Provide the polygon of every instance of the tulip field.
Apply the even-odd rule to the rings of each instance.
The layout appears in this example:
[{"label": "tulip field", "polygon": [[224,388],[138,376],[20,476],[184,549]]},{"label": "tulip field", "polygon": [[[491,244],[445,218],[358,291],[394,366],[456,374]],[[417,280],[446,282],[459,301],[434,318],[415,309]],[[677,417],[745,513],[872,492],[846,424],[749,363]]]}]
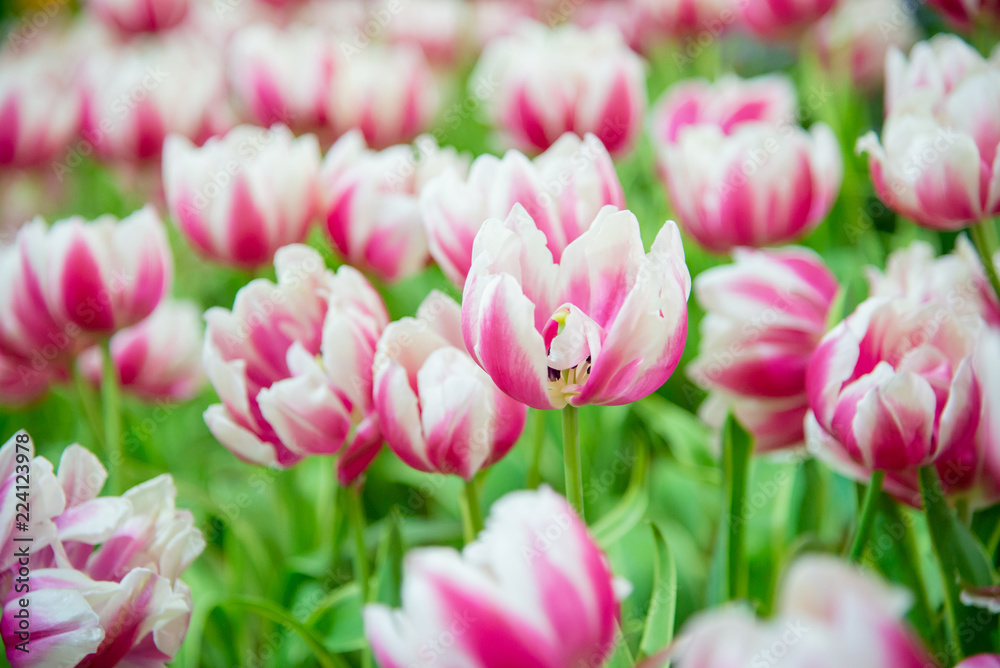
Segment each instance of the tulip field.
[{"label": "tulip field", "polygon": [[13,0],[0,6],[0,631],[5,664],[18,668],[945,668],[1000,668],[1000,3],[992,0]]}]

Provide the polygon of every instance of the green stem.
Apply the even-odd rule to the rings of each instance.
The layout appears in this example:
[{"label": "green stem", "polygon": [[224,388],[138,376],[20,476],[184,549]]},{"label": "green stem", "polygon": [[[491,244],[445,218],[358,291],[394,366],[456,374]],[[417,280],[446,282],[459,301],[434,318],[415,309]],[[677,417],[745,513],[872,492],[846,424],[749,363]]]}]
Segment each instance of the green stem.
[{"label": "green stem", "polygon": [[868,538],[874,523],[876,507],[881,491],[885,475],[883,470],[875,470],[872,474],[859,515],[856,529],[849,553],[850,562],[856,563],[860,561],[867,546]]},{"label": "green stem", "polygon": [[945,533],[945,527],[949,525],[948,508],[936,469],[932,466],[926,466],[919,469],[919,483],[932,545],[944,587],[945,625],[948,642],[946,648],[955,662],[961,661],[964,654],[958,631],[957,615],[961,605],[959,588],[957,580],[957,565],[954,560]]},{"label": "green stem", "polygon": [[483,519],[479,501],[477,485],[475,479],[464,482],[464,493],[462,506],[463,516],[463,529],[465,544],[472,543],[483,527]]},{"label": "green stem", "polygon": [[[362,500],[362,487],[360,483],[344,489],[348,519],[353,536],[354,548],[353,558],[355,579],[359,585],[362,603],[369,603],[371,575],[364,535],[366,524]],[[366,646],[361,652],[362,668],[372,668],[372,657],[370,648]]]},{"label": "green stem", "polygon": [[542,480],[540,468],[541,453],[544,446],[545,436],[546,411],[543,410],[533,409],[534,423],[535,428],[532,458],[527,480],[527,488],[536,489]]},{"label": "green stem", "polygon": [[992,259],[996,248],[996,233],[994,220],[988,219],[976,225],[970,226],[967,231],[976,249],[984,268],[989,281],[995,294],[1000,298],[1000,279]]},{"label": "green stem", "polygon": [[92,387],[84,377],[77,365],[73,365],[73,375],[74,385],[94,440],[101,448],[105,450],[103,427],[101,420],[100,410]]},{"label": "green stem", "polygon": [[585,517],[580,449],[578,408],[568,404],[562,411],[563,444],[564,466],[566,485],[566,495],[569,501],[581,518],[585,521]]},{"label": "green stem", "polygon": [[748,594],[748,582],[745,571],[745,519],[742,514],[745,499],[749,460],[749,452],[735,452],[738,448],[730,443],[731,452],[726,455],[729,493],[728,536],[728,569],[727,578],[730,601],[746,598]]},{"label": "green stem", "polygon": [[101,400],[103,408],[104,434],[104,442],[109,462],[109,489],[112,494],[120,494],[123,490],[123,480],[124,459],[121,450],[121,425],[119,383],[118,374],[114,364],[110,349],[110,340],[106,339],[102,344],[102,353],[103,373],[101,387]]},{"label": "green stem", "polygon": [[940,645],[938,629],[932,609],[921,567],[921,559],[912,517],[903,514],[907,511],[900,508],[899,504],[888,495],[881,495],[881,506],[889,526],[888,533],[896,542],[896,547],[899,551],[899,564],[902,570],[903,582],[915,595],[915,604],[913,613],[919,621],[919,627],[926,630],[928,644],[934,648]]}]

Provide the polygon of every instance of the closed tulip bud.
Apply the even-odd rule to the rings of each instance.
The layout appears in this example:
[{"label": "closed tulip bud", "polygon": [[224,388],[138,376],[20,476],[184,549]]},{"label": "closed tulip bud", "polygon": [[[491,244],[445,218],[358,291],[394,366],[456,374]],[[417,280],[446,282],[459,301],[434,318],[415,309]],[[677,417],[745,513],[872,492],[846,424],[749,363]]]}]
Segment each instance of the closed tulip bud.
[{"label": "closed tulip bud", "polygon": [[516,150],[508,151],[501,160],[487,154],[476,157],[465,178],[462,170],[453,168],[430,180],[421,193],[421,208],[431,254],[448,277],[459,287],[463,286],[471,264],[473,239],[486,219],[507,217],[514,204],[521,204],[546,236],[547,246],[557,261],[567,245],[584,233],[604,205],[611,205],[622,209],[625,205],[623,191],[609,154],[595,135],[587,135],[583,140],[569,132],[533,161]]},{"label": "closed tulip bud", "polygon": [[372,383],[371,369],[376,343],[388,320],[381,298],[359,272],[345,265],[335,274],[327,270],[319,253],[307,246],[292,245],[280,248],[275,257],[276,284],[263,279],[253,280],[238,292],[232,311],[214,307],[205,314],[207,325],[203,362],[207,375],[223,403],[208,407],[204,416],[209,429],[220,442],[246,462],[280,468],[290,467],[308,455],[343,453],[339,464],[340,480],[345,483],[358,476],[377,453],[381,440],[371,403]]},{"label": "closed tulip bud", "polygon": [[874,297],[862,303],[855,312],[825,336],[810,361],[806,381],[812,415],[807,420],[807,432],[822,454],[863,476],[873,470],[903,472],[931,463],[956,446],[970,447],[980,422],[981,392],[973,362],[978,336],[984,325],[978,317],[960,315],[942,302],[917,304],[904,300]]},{"label": "closed tulip bud", "polygon": [[198,148],[183,136],[171,135],[166,141],[163,159],[164,189],[171,214],[178,227],[199,252],[216,261],[243,267],[257,267],[271,262],[277,249],[283,246],[304,241],[317,213],[318,184],[320,153],[316,138],[311,135],[295,138],[285,126],[276,125],[267,130],[245,125],[233,129],[222,138],[213,138]]},{"label": "closed tulip bud", "polygon": [[422,303],[415,318],[406,318],[388,325],[379,341],[374,364],[374,400],[383,434],[389,446],[405,463],[421,471],[455,474],[469,481],[480,470],[499,461],[515,444],[524,426],[527,407],[504,394],[466,352],[461,329],[461,307],[447,295],[434,291]]},{"label": "closed tulip bud", "polygon": [[1000,213],[1000,153],[1000,67],[986,61],[956,36],[941,35],[915,46],[908,62],[898,50],[889,52],[886,69],[886,119],[880,140],[873,131],[858,140],[857,149],[868,154],[872,180],[879,197],[891,208],[921,225],[935,230],[957,230]]},{"label": "closed tulip bud", "polygon": [[[149,317],[133,326],[119,331],[110,340],[111,355],[120,386],[123,390],[146,400],[186,401],[197,395],[206,380],[201,366],[202,334],[201,312],[192,302],[168,301],[163,302]],[[78,362],[85,376],[94,384],[100,384],[102,377],[102,359],[100,350],[95,347],[83,352]]]},{"label": "closed tulip bud", "polygon": [[637,219],[631,212],[604,206],[586,232],[566,247],[557,263],[546,246],[546,237],[521,205],[516,205],[506,220],[486,220],[473,245],[472,266],[464,288],[462,318],[465,346],[502,391],[525,404],[542,409],[591,404],[618,405],[640,400],[660,387],[672,373],[681,356],[687,332],[687,300],[690,290],[690,279],[677,226],[669,220],[659,232],[648,255],[644,252]]},{"label": "closed tulip bud", "polygon": [[806,371],[811,355],[825,332],[830,309],[838,289],[837,281],[818,255],[804,248],[789,248],[778,250],[736,249],[734,263],[705,271],[694,280],[695,294],[706,315],[702,322],[699,356],[689,366],[688,373],[699,385],[712,391],[712,399],[730,407],[740,421],[755,437],[755,449],[759,452],[798,446],[804,443],[803,423],[809,406],[806,391]]},{"label": "closed tulip bud", "polygon": [[174,27],[187,17],[190,6],[190,0],[88,0],[86,4],[88,9],[104,23],[125,33],[134,33],[159,31]]},{"label": "closed tulip bud", "polygon": [[749,0],[736,3],[741,16],[743,25],[758,37],[770,39],[779,38],[793,38],[799,35],[837,5],[837,0]]},{"label": "closed tulip bud", "polygon": [[451,548],[422,548],[409,553],[404,564],[401,610],[392,610],[382,605],[368,605],[364,610],[365,633],[382,668],[428,668],[435,664],[482,668],[525,666],[548,668],[602,665],[614,646],[620,614],[618,599],[624,587],[615,582],[607,560],[567,501],[545,486],[537,491],[516,491],[495,502],[483,533],[460,554]]},{"label": "closed tulip bud", "polygon": [[406,45],[373,44],[344,56],[340,70],[334,79],[331,94],[328,100],[328,110],[335,126],[342,133],[354,128],[361,131],[368,145],[379,149],[411,141],[428,128],[439,107],[440,99],[437,83],[426,59],[419,49]]},{"label": "closed tulip bud", "polygon": [[269,23],[257,23],[242,29],[234,37],[228,52],[229,77],[236,96],[257,123],[267,126],[277,123],[285,124],[298,132],[319,132],[325,136],[332,133],[327,107],[336,65],[332,47],[322,31],[295,25],[282,29]]},{"label": "closed tulip bud", "polygon": [[659,149],[661,174],[681,224],[703,247],[715,252],[725,252],[737,246],[765,246],[786,243],[807,234],[825,218],[839,192],[844,168],[837,140],[828,126],[817,122],[808,132],[795,125],[795,94],[787,80],[775,76],[743,81],[731,76],[716,83],[682,82],[666,93],[654,112],[654,137]]},{"label": "closed tulip bud", "polygon": [[352,131],[338,140],[325,157],[321,171],[320,200],[328,231],[333,244],[348,262],[387,281],[395,281],[414,275],[426,267],[430,258],[419,203],[423,187],[438,174],[450,170],[464,175],[468,163],[452,149],[439,149],[431,137],[421,137],[414,146],[402,145],[379,151],[368,149],[360,131]]},{"label": "closed tulip bud", "polygon": [[612,155],[621,155],[630,151],[640,130],[647,105],[643,60],[626,45],[618,31],[605,25],[585,30],[568,24],[551,30],[537,24],[524,24],[514,35],[497,39],[487,46],[470,80],[474,95],[488,102],[488,109],[494,123],[516,147],[533,152],[544,151],[566,132],[596,135]]}]

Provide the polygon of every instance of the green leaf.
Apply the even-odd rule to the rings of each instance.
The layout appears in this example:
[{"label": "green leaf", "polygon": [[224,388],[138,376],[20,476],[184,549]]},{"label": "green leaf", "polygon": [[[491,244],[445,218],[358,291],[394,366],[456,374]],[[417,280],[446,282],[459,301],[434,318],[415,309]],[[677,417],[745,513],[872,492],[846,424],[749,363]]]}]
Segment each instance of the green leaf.
[{"label": "green leaf", "polygon": [[592,534],[597,542],[605,549],[619,540],[635,527],[643,519],[649,503],[648,484],[648,454],[645,447],[636,443],[636,459],[633,465],[628,488],[619,503],[592,526]]},{"label": "green leaf", "polygon": [[309,647],[314,654],[319,664],[324,668],[350,668],[345,660],[330,652],[324,645],[321,639],[310,629],[293,617],[290,612],[266,599],[254,598],[238,598],[227,600],[221,607],[240,607],[257,614],[274,622],[285,626],[298,634]]},{"label": "green leaf", "polygon": [[380,544],[377,556],[376,579],[376,601],[394,607],[401,606],[400,593],[402,582],[402,566],[404,550],[397,514],[392,513],[388,518],[384,536]]},{"label": "green leaf", "polygon": [[954,557],[960,580],[964,584],[979,587],[984,587],[996,584],[995,574],[985,548],[982,544],[965,524],[960,521],[954,513],[948,513],[951,537],[950,545],[954,552]]},{"label": "green leaf", "polygon": [[614,650],[613,654],[605,661],[604,668],[633,668],[635,664],[630,652],[621,627],[617,625],[616,632]]},{"label": "green leaf", "polygon": [[669,646],[673,639],[677,597],[677,578],[676,567],[673,555],[660,530],[655,524],[650,524],[653,536],[655,553],[654,572],[654,584],[643,634],[639,645],[641,657],[654,655]]}]

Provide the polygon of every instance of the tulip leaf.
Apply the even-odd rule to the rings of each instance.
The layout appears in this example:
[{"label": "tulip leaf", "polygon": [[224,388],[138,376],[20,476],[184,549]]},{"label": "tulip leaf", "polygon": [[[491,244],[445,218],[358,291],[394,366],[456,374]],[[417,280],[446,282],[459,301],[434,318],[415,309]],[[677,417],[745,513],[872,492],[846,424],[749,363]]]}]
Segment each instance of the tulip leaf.
[{"label": "tulip leaf", "polygon": [[313,631],[298,620],[287,610],[266,599],[260,598],[234,598],[223,603],[222,607],[240,607],[288,628],[300,636],[314,654],[317,661],[322,668],[348,668],[347,662],[327,649],[322,640]]},{"label": "tulip leaf", "polygon": [[592,533],[598,543],[606,549],[618,541],[640,523],[648,507],[649,498],[647,481],[648,477],[648,453],[643,445],[636,443],[635,461],[633,465],[628,488],[619,503],[592,526]]},{"label": "tulip leaf", "polygon": [[954,553],[955,562],[960,580],[965,584],[980,587],[986,587],[996,584],[995,574],[985,548],[966,525],[960,521],[954,513],[948,513],[948,517],[952,539],[949,544]]},{"label": "tulip leaf", "polygon": [[614,647],[614,651],[603,664],[605,668],[633,668],[635,664],[630,652],[623,632],[620,626],[617,624]]},{"label": "tulip leaf", "polygon": [[725,544],[727,559],[726,579],[730,599],[740,599],[745,597],[747,592],[747,578],[745,546],[745,525],[748,518],[744,516],[744,504],[750,456],[753,448],[753,439],[730,412],[723,425],[723,469],[725,473],[728,511],[725,517],[725,525],[727,529]]},{"label": "tulip leaf", "polygon": [[380,544],[377,557],[376,578],[376,601],[394,607],[399,607],[401,603],[400,594],[402,583],[402,566],[404,550],[398,518],[396,514],[391,513],[388,518],[385,534]]},{"label": "tulip leaf", "polygon": [[677,599],[677,575],[674,557],[660,530],[655,524],[651,524],[655,553],[653,589],[650,600],[645,626],[639,647],[640,657],[653,656],[667,647],[672,643]]}]

